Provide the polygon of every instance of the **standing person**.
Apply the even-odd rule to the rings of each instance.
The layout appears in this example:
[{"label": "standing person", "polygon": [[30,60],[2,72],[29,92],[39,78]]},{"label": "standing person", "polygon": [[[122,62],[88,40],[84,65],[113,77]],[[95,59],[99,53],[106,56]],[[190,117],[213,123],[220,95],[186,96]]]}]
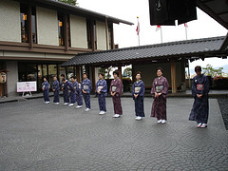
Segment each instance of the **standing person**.
[{"label": "standing person", "polygon": [[92,88],[91,82],[88,78],[88,77],[87,73],[84,73],[83,76],[82,87],[82,91],[84,99],[86,106],[86,107],[85,111],[89,111],[91,108],[90,99],[90,95]]},{"label": "standing person", "polygon": [[153,105],[152,106],[151,117],[156,117],[157,119],[157,123],[166,123],[167,119],[166,110],[166,99],[168,92],[169,85],[167,79],[161,75],[163,75],[163,69],[161,68],[159,68],[156,70],[157,74],[157,78],[154,79],[152,86],[151,93],[154,97]]},{"label": "standing person", "polygon": [[81,83],[80,83],[76,81],[78,84],[76,91],[76,98],[77,104],[76,108],[81,108],[83,104],[82,93],[82,88]]},{"label": "standing person", "polygon": [[114,113],[113,118],[118,118],[123,114],[122,110],[121,101],[120,95],[121,97],[123,87],[121,79],[119,77],[119,73],[118,71],[114,71],[113,74],[114,80],[112,80],[110,87],[110,91],[113,101],[114,109]]},{"label": "standing person", "polygon": [[64,89],[65,85],[64,84],[64,80],[66,80],[65,75],[63,74],[61,74],[60,78],[61,76],[61,89],[63,92],[63,97],[64,105],[68,105],[69,101],[70,100],[67,100],[68,95],[68,91],[65,91]]},{"label": "standing person", "polygon": [[107,110],[106,109],[106,101],[105,97],[107,92],[107,83],[105,79],[104,80],[104,75],[103,73],[99,73],[99,79],[96,84],[96,91],[98,95],[98,100],[100,112],[99,114],[101,115],[105,114]]},{"label": "standing person", "polygon": [[144,83],[141,79],[142,77],[141,72],[137,72],[136,77],[136,82],[133,83],[132,88],[132,93],[133,99],[135,103],[135,112],[136,118],[134,119],[138,120],[142,120],[143,117],[145,117],[144,110],[144,99],[145,87]]},{"label": "standing person", "polygon": [[64,105],[68,105],[69,103],[69,93],[71,92],[70,89],[70,82],[64,78],[62,80],[62,85],[64,100]]},{"label": "standing person", "polygon": [[69,106],[73,106],[76,102],[76,94],[77,86],[78,86],[76,81],[76,77],[74,76],[72,76],[71,79],[71,83],[69,84],[70,88],[70,97],[71,101],[70,99],[71,103],[70,102]]},{"label": "standing person", "polygon": [[195,69],[195,71],[197,75],[193,78],[192,85],[192,94],[195,100],[189,118],[189,120],[198,122],[197,123],[197,127],[201,127],[203,128],[207,127],[207,126],[209,111],[208,95],[209,91],[209,81],[207,77],[203,74],[200,72],[202,71],[201,66],[196,66]]},{"label": "standing person", "polygon": [[48,82],[46,77],[43,77],[43,81],[45,82],[42,83],[42,87],[44,99],[45,103],[48,104],[50,103],[49,94],[50,84]]},{"label": "standing person", "polygon": [[59,94],[60,86],[59,81],[58,81],[56,76],[53,77],[52,89],[54,93],[54,101],[53,99],[54,104],[59,104]]}]

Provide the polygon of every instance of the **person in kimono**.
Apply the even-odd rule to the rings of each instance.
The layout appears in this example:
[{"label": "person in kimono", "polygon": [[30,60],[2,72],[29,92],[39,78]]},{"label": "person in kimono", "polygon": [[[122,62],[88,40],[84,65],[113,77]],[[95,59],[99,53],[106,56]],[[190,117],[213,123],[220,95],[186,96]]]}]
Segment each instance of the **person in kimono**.
[{"label": "person in kimono", "polygon": [[72,76],[71,79],[71,83],[69,84],[70,90],[70,100],[71,104],[70,102],[69,106],[73,106],[76,102],[76,94],[77,86],[78,86],[76,81],[76,77],[74,76]]},{"label": "person in kimono", "polygon": [[62,86],[63,90],[64,104],[64,105],[68,105],[70,101],[69,99],[69,95],[71,91],[70,88],[70,82],[64,78],[63,77],[62,82],[63,88]]},{"label": "person in kimono", "polygon": [[76,95],[76,100],[77,104],[76,108],[81,108],[83,104],[82,92],[81,83],[77,82],[77,80],[75,81],[79,84],[77,84]]},{"label": "person in kimono", "polygon": [[98,78],[99,76],[99,79],[96,84],[96,92],[98,96],[98,100],[100,112],[99,114],[101,115],[105,114],[107,110],[106,109],[106,101],[105,97],[107,92],[107,83],[105,79],[104,80],[104,75],[103,73],[99,73]]},{"label": "person in kimono", "polygon": [[142,77],[141,72],[137,72],[136,77],[136,81],[133,83],[132,88],[132,93],[133,99],[135,103],[135,112],[136,118],[134,119],[138,120],[142,120],[143,117],[145,117],[144,110],[144,99],[145,87],[144,83],[141,79]]},{"label": "person in kimono", "polygon": [[166,100],[168,92],[169,85],[167,80],[164,76],[163,78],[163,70],[162,68],[159,68],[156,70],[157,74],[157,79],[156,77],[153,81],[151,92],[152,96],[153,94],[154,100],[152,105],[151,116],[152,117],[156,117],[157,119],[157,123],[162,123],[162,124],[166,123],[167,119],[166,108]]},{"label": "person in kimono", "polygon": [[64,105],[68,105],[69,101],[68,95],[69,97],[68,93],[69,92],[64,90],[65,85],[64,84],[64,80],[66,80],[65,75],[63,74],[61,74],[61,89],[63,92],[63,97]]},{"label": "person in kimono", "polygon": [[86,107],[85,111],[89,111],[91,108],[90,98],[90,94],[92,89],[92,85],[90,79],[89,81],[87,73],[84,73],[83,75],[82,88],[82,92]]},{"label": "person in kimono", "polygon": [[54,104],[57,104],[58,106],[59,102],[59,94],[60,86],[59,81],[58,81],[56,76],[53,76],[53,78],[52,89],[54,93],[54,101],[53,99]]},{"label": "person in kimono", "polygon": [[120,95],[121,97],[123,87],[121,79],[119,77],[119,73],[118,71],[114,71],[113,74],[114,80],[112,80],[110,87],[110,93],[112,97],[114,108],[114,113],[113,118],[118,118],[123,114],[122,109],[121,100]]},{"label": "person in kimono", "polygon": [[51,103],[50,102],[49,95],[50,84],[48,82],[46,77],[43,77],[42,89],[43,91],[44,102],[47,104]]},{"label": "person in kimono", "polygon": [[207,77],[203,74],[200,72],[202,71],[201,66],[196,66],[195,69],[195,71],[197,75],[193,78],[192,85],[192,94],[194,98],[193,108],[192,109],[189,118],[190,121],[196,121],[197,123],[197,127],[205,128],[207,126],[209,111],[208,95],[209,91],[209,81]]}]

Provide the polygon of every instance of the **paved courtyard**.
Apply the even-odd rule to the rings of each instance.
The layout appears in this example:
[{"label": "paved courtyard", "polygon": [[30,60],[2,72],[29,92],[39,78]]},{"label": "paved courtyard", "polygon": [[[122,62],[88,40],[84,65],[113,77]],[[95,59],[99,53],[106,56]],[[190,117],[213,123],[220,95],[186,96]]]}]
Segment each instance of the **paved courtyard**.
[{"label": "paved courtyard", "polygon": [[116,119],[112,119],[113,111],[111,98],[107,98],[107,103],[108,113],[103,116],[98,115],[98,107],[96,98],[92,98],[92,110],[84,113],[84,109],[78,109],[61,105],[47,104],[43,104],[43,99],[38,99],[0,104],[0,171],[78,171],[82,170],[95,171],[139,171],[174,170],[178,171],[189,170],[209,170],[213,171],[217,170],[228,171],[228,132],[225,128],[220,111],[218,103],[216,99],[210,99],[210,104],[209,127],[205,129],[195,127],[195,123],[188,121],[188,116],[192,106],[193,99],[187,98],[169,98],[167,103],[168,115],[168,123],[163,125],[157,124],[155,119],[149,117],[151,108],[152,98],[145,98],[145,108],[146,116],[144,120],[140,121],[135,121],[133,102],[132,98],[122,98],[124,116]]}]

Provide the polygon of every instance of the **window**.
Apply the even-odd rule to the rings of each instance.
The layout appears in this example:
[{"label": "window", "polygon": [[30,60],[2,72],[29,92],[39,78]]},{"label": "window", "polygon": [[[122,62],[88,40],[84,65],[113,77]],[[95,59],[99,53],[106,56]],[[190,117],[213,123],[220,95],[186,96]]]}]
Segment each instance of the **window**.
[{"label": "window", "polygon": [[88,48],[91,49],[97,49],[97,43],[96,28],[96,21],[91,20],[87,20],[87,36]]},{"label": "window", "polygon": [[59,42],[59,46],[64,46],[65,45],[64,36],[64,23],[65,25],[64,20],[64,16],[62,14],[58,13],[58,28]]},{"label": "window", "polygon": [[26,43],[28,43],[29,26],[28,23],[29,25],[28,20],[28,14],[29,10],[27,5],[23,4],[21,4],[20,9],[21,26],[21,42]]},{"label": "window", "polygon": [[[25,4],[21,4],[20,6],[20,10],[21,28],[21,42],[26,43],[30,42],[29,41],[29,33],[31,32],[32,35],[31,40],[32,43],[37,43],[37,33],[36,16],[36,9],[35,7],[31,7],[31,8],[27,5]],[[31,24],[31,29],[33,30],[29,30],[30,26],[30,24]],[[31,18],[31,23],[29,21],[30,21]],[[30,12],[31,9],[31,13]]]}]

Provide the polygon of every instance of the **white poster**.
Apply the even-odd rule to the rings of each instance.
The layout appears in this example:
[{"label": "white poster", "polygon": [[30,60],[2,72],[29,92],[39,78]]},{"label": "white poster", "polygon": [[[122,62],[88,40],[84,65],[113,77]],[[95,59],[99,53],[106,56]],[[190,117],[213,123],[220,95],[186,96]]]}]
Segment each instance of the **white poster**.
[{"label": "white poster", "polygon": [[17,92],[32,92],[37,91],[37,88],[36,83],[37,85],[36,81],[31,81],[29,82],[17,82]]}]

